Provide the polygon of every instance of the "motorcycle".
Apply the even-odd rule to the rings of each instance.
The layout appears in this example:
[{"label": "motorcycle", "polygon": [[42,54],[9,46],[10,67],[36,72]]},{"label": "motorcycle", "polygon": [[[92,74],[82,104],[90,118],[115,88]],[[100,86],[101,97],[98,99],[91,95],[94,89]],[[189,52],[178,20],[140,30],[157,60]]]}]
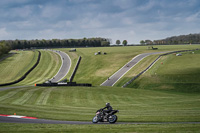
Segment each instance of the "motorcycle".
[{"label": "motorcycle", "polygon": [[118,117],[116,116],[118,115],[113,115],[118,112],[120,111],[116,110],[112,110],[111,112],[107,113],[104,114],[103,109],[100,109],[96,111],[96,115],[93,117],[92,122],[94,123],[103,122],[107,122],[112,123],[112,124],[116,122]]}]

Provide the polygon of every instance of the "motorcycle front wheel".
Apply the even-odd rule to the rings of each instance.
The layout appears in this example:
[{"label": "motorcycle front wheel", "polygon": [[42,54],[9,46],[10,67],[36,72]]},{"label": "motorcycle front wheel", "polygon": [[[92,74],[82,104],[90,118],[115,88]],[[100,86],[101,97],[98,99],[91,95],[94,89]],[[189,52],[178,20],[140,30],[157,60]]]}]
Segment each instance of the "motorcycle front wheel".
[{"label": "motorcycle front wheel", "polygon": [[92,120],[93,123],[98,123],[98,117],[96,116],[94,116]]},{"label": "motorcycle front wheel", "polygon": [[113,116],[110,116],[108,120],[110,124],[111,123],[115,123],[117,120],[117,116],[115,115],[111,115]]}]

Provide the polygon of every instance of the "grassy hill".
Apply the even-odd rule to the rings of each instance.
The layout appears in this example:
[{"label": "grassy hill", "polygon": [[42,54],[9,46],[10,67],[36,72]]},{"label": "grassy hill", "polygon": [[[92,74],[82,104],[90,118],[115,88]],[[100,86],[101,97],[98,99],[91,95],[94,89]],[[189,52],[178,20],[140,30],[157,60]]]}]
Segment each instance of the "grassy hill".
[{"label": "grassy hill", "polygon": [[184,92],[200,92],[200,87],[199,89],[200,83],[200,77],[199,79],[200,73],[200,60],[199,62],[200,55],[200,51],[195,51],[194,53],[192,52],[186,52],[182,53],[182,56],[177,56],[173,54],[161,57],[161,59],[147,72],[127,87],[153,89],[170,90],[174,90]]},{"label": "grassy hill", "polygon": [[[114,109],[119,109],[118,120],[124,122],[187,122],[200,120],[200,105],[199,101],[200,97],[198,87],[199,83],[199,60],[200,52],[190,53],[182,53],[182,56],[168,55],[170,56],[164,56],[148,71],[127,88],[121,88],[120,85],[130,79],[141,70],[150,64],[150,62],[156,58],[156,55],[147,57],[126,74],[124,78],[119,81],[114,87],[100,87],[99,85],[122,66],[129,61],[136,55],[145,52],[156,52],[152,50],[148,50],[143,46],[135,46],[131,47],[118,47],[96,48],[78,48],[76,53],[67,51],[70,49],[59,49],[68,53],[72,60],[72,69],[75,64],[80,54],[82,57],[82,61],[75,77],[74,81],[79,82],[92,83],[96,87],[30,87],[18,88],[0,91],[0,114],[13,114],[37,117],[43,119],[69,120],[76,121],[91,121],[97,109],[104,107],[106,102],[110,102]],[[2,123],[0,131],[15,131],[50,132],[54,131],[61,132],[93,132],[97,131],[102,132],[177,132],[198,132],[200,127],[199,124],[186,124],[152,125],[64,125],[38,124],[10,124]],[[30,85],[41,82],[57,73],[60,65],[60,59],[58,55],[49,51],[41,51],[42,55],[40,64],[34,70],[27,79],[16,85]],[[165,51],[200,48],[200,45],[179,45],[175,46],[158,46],[158,51]],[[106,55],[93,55],[99,51],[106,52]],[[184,93],[186,92],[196,92],[194,93]]]},{"label": "grassy hill", "polygon": [[[36,62],[38,57],[38,52],[36,51],[17,51],[14,55],[0,62],[0,83],[7,83],[15,80],[18,79],[23,76],[23,74],[27,72]],[[41,57],[40,61],[38,65],[24,80],[19,83],[14,85],[14,86],[25,85],[33,85],[36,83],[42,83],[53,77],[58,71],[61,65],[61,61],[60,56],[55,53],[54,52],[41,50]]]},{"label": "grassy hill", "polygon": [[[48,119],[80,121],[91,121],[97,109],[104,107],[106,102],[110,102],[114,109],[119,109],[118,117],[118,121],[131,122],[176,122],[199,121],[200,117],[200,105],[199,101],[200,97],[199,94],[194,94],[178,93],[157,91],[151,90],[127,88],[111,87],[95,87],[91,88],[79,87],[28,87],[24,88],[21,88],[3,91],[0,91],[0,114],[13,114],[37,117],[41,119]],[[17,130],[18,131],[35,131],[39,132],[44,131],[58,131],[89,132],[93,132],[96,130],[103,132],[107,131],[122,132],[127,132],[138,131],[142,132],[157,131],[173,132],[198,131],[199,124],[186,124],[152,125],[154,124],[146,125],[75,125],[65,125],[43,124],[19,124],[1,124],[1,128],[0,131],[6,131],[6,127],[11,131]]]},{"label": "grassy hill", "polygon": [[16,53],[6,59],[0,62],[0,84],[5,83],[11,82],[17,80],[15,79],[19,79],[22,76],[34,65],[37,60],[38,54],[38,52],[34,51],[12,51]]},{"label": "grassy hill", "polygon": [[114,109],[120,109],[119,117],[119,121],[144,122],[160,122],[183,121],[199,121],[200,117],[200,105],[199,100],[200,96],[197,94],[187,94],[167,92],[139,89],[126,88],[112,87],[96,87],[92,88],[80,87],[28,87],[26,88],[21,88],[3,91],[0,92],[0,112],[3,114],[14,114],[32,116],[40,118],[51,119],[63,120],[86,121],[91,121],[92,117],[95,115],[95,111],[100,108],[104,107],[106,102],[110,102]]},{"label": "grassy hill", "polygon": [[[198,101],[199,95],[193,94],[188,96],[187,100],[183,100],[186,94],[182,93],[169,92],[163,92],[151,90],[151,89],[158,90],[163,89],[171,90],[175,86],[168,86],[175,83],[183,83],[182,87],[187,84],[191,89],[191,84],[189,83],[199,84],[199,63],[198,61],[200,53],[195,51],[195,53],[183,53],[183,56],[178,57],[174,55],[163,56],[151,69],[129,86],[131,88],[111,87],[94,87],[90,88],[80,87],[57,87],[45,88],[39,87],[15,89],[0,92],[1,111],[5,112],[9,112],[10,108],[15,108],[18,113],[18,109],[25,113],[39,117],[43,118],[67,120],[90,120],[96,109],[103,107],[106,102],[111,102],[117,109],[121,110],[119,115],[121,121],[197,121],[199,112],[195,109],[199,105]],[[132,58],[131,55],[144,51],[145,47],[111,47],[107,48],[79,48],[77,53],[69,53],[71,57],[73,56],[72,60],[75,62],[79,54],[83,57],[80,67],[76,76],[76,81],[89,82],[89,79],[94,78],[91,82],[100,83],[107,76],[103,72],[103,68],[111,71],[106,73],[108,74],[113,73],[117,67],[121,66]],[[56,74],[59,67],[59,59],[58,55],[49,51],[42,51],[41,61],[37,68],[26,79],[19,84],[22,85],[33,84],[36,82],[41,82],[45,80],[46,76],[50,77],[52,75]],[[125,77],[128,79],[133,76],[135,71],[137,73],[148,65],[148,63],[156,58],[156,54],[146,58],[136,66],[136,69],[131,70]],[[97,50],[107,52],[107,55],[99,55],[95,56],[94,54]],[[159,50],[176,50],[166,46],[160,46]],[[110,56],[113,57],[111,62],[114,62],[114,67],[108,67]],[[194,111],[189,115],[191,113],[187,111],[182,113],[182,110],[186,110],[190,108],[194,108]],[[182,114],[180,116],[171,112],[175,112]],[[103,79],[98,79],[99,75],[101,75]],[[180,106],[173,107],[180,102]],[[122,65],[117,64],[117,59]],[[93,76],[85,76],[92,73]],[[151,111],[151,117],[147,116]],[[145,50],[145,51],[152,52],[151,50]],[[119,84],[125,81],[121,80]],[[47,109],[49,113],[45,114]],[[66,53],[69,49],[65,49]],[[186,61],[188,65],[184,65]],[[194,91],[198,91],[198,87]],[[10,113],[14,113],[12,109]],[[80,80],[85,77],[85,80]],[[65,116],[65,113],[70,114]],[[149,90],[142,90],[148,88]],[[187,48],[191,48],[189,45]]]},{"label": "grassy hill", "polygon": [[41,58],[39,63],[37,67],[21,82],[15,85],[33,85],[37,83],[42,83],[50,79],[54,76],[55,76],[59,69],[61,65],[61,60],[59,55],[51,51],[41,50],[40,49],[41,53]]},{"label": "grassy hill", "polygon": [[[69,79],[74,68],[77,60],[79,56],[83,56],[78,70],[75,76],[74,81],[80,83],[91,83],[95,86],[98,86],[106,80],[110,76],[118,70],[135,56],[139,54],[147,52],[170,51],[188,49],[193,49],[200,48],[200,45],[174,45],[172,46],[157,46],[159,50],[148,50],[146,46],[140,46],[118,47],[111,47],[89,48],[77,48],[77,52],[69,52],[69,49],[59,49],[69,54],[72,61],[72,66],[70,71],[66,78]],[[0,82],[5,83],[6,81],[10,81],[15,79],[19,77],[35,63],[37,55],[30,51],[25,51],[27,52],[22,52],[11,57],[1,62],[0,63],[1,70],[0,77],[7,77],[0,81]],[[28,84],[28,85],[37,83],[41,83],[48,79],[53,77],[57,72],[61,64],[60,59],[58,55],[49,51],[43,51],[42,55],[41,62],[34,72],[33,72],[22,82],[18,85],[24,85]],[[146,58],[142,61],[121,79],[115,86],[121,86],[142,70],[152,62],[158,55],[153,55]],[[93,54],[99,51],[108,53],[106,55],[100,54],[102,55],[95,55]],[[54,67],[51,65],[54,64]]]}]

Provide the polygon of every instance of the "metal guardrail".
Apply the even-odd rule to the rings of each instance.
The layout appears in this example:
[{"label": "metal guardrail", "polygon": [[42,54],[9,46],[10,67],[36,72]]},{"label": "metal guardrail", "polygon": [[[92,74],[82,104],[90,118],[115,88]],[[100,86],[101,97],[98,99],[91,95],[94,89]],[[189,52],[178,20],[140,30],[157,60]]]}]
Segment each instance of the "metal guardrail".
[{"label": "metal guardrail", "polygon": [[91,87],[92,85],[93,84],[85,83],[78,83],[78,84],[75,82],[68,82],[64,84],[54,83],[47,83],[39,84],[35,84],[35,86],[41,86],[46,87],[49,86],[47,87],[54,86],[80,86]]},{"label": "metal guardrail", "polygon": [[71,76],[69,81],[72,82],[77,70],[81,60],[81,56],[79,56],[79,58],[73,72]]}]

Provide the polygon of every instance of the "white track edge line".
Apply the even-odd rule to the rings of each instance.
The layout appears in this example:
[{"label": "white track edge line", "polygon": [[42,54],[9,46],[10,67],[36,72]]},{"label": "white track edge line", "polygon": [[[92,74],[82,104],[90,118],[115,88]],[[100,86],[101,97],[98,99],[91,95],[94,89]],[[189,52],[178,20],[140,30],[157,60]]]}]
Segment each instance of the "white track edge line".
[{"label": "white track edge line", "polygon": [[[141,61],[148,56],[150,55],[148,55],[144,57],[140,60],[134,65],[131,67],[129,67],[131,68],[127,70],[129,71],[127,71],[115,82],[114,82],[112,86],[114,86],[117,82],[118,81],[127,73],[135,66]],[[127,64],[128,64],[128,63],[127,62]]]},{"label": "white track edge line", "polygon": [[[138,57],[139,55],[143,55],[141,54],[138,55],[133,58],[127,63],[123,66],[116,72],[111,76],[109,77],[111,78],[119,71],[125,66],[129,63],[134,59]],[[99,86],[103,86],[101,85],[103,84],[108,80],[106,80]]]},{"label": "white track edge line", "polygon": [[61,55],[55,51],[53,50],[49,50],[59,55],[61,59],[62,63],[61,66],[56,74],[56,75],[53,76],[50,80],[51,80],[56,76],[57,76],[63,65],[63,60]]},{"label": "white track edge line", "polygon": [[[56,75],[51,78],[50,80],[54,79],[53,78],[53,77],[57,76],[61,69],[63,65],[63,59],[61,55],[62,54],[59,54],[60,53],[55,51],[55,50],[49,50],[55,53],[56,53],[60,56],[62,63],[62,64]],[[71,59],[68,54],[65,53],[65,52],[59,51],[67,55],[70,61],[70,66],[66,74],[61,78],[60,79],[60,80],[64,78],[68,73],[71,67]],[[58,79],[58,81],[59,81],[59,80]]]},{"label": "white track edge line", "polygon": [[154,66],[155,63],[157,63],[158,59],[159,61],[161,57],[160,57],[149,67],[143,74],[145,73]]},{"label": "white track edge line", "polygon": [[60,80],[62,80],[68,73],[71,67],[71,59],[68,54],[66,54],[67,53],[60,51],[65,54],[68,56],[68,57],[70,61],[70,66],[68,70],[65,74]]}]

